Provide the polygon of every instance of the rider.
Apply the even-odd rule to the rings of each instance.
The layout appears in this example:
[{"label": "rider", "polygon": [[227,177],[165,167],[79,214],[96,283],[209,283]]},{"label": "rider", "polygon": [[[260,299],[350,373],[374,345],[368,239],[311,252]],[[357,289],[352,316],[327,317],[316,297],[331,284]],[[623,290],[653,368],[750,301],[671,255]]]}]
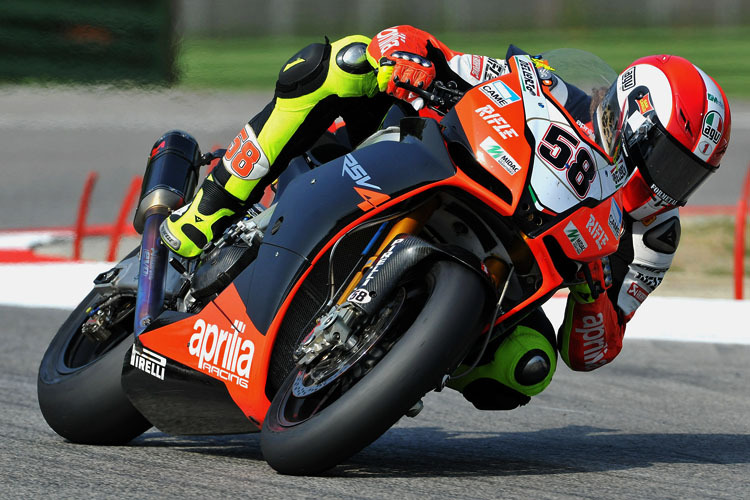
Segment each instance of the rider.
[{"label": "rider", "polygon": [[[573,370],[590,371],[612,361],[621,349],[625,326],[645,298],[660,284],[671,263],[681,235],[678,208],[718,166],[729,142],[731,122],[728,100],[716,82],[693,64],[677,56],[660,55],[639,59],[622,72],[590,116],[591,97],[554,77],[542,79],[583,129],[588,131],[614,160],[614,171],[631,176],[624,188],[624,230],[617,253],[589,266],[585,283],[570,288],[564,321],[555,338],[554,328],[539,309],[530,315],[499,345],[493,345],[472,373],[448,383],[481,409],[508,409],[525,404],[551,382],[558,350],[564,362]],[[417,109],[423,105],[419,97],[395,84],[400,81],[425,89],[435,80],[456,81],[461,91],[508,72],[506,60],[455,52],[428,33],[410,26],[397,26],[381,31],[372,40],[363,36],[349,36],[337,41],[309,45],[290,58],[280,71],[273,100],[241,130],[228,149],[219,168],[213,169],[190,204],[173,213],[161,227],[162,240],[173,252],[185,257],[194,257],[227,227],[230,216],[242,211],[251,196],[256,197],[285,168],[290,159],[307,151],[337,117],[343,117],[352,145],[372,133],[396,98],[409,102]]]}]

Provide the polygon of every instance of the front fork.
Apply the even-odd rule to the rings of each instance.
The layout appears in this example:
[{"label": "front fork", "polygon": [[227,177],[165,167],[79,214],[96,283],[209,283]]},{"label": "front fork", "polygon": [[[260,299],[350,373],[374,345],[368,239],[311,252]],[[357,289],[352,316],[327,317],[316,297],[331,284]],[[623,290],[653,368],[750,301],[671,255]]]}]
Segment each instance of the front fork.
[{"label": "front fork", "polygon": [[[356,288],[368,271],[372,269],[386,250],[395,240],[397,236],[406,236],[418,233],[426,222],[439,206],[439,200],[433,198],[397,221],[382,241],[378,249],[370,255],[363,267],[358,271],[348,283],[346,288],[336,301],[323,316],[319,318],[316,325],[303,341],[294,354],[295,362],[301,365],[308,365],[324,353],[336,348],[350,349],[356,346],[357,340],[353,335],[352,326],[365,311],[360,307],[356,307],[351,303],[346,304],[352,294],[356,295]],[[380,230],[367,247],[372,246],[377,241]]]},{"label": "front fork", "polygon": [[348,298],[367,271],[374,265],[389,245],[398,235],[417,234],[424,226],[427,221],[439,207],[441,202],[436,198],[432,198],[404,217],[396,222],[383,240],[380,246],[375,253],[370,256],[363,267],[354,277],[350,282],[343,294],[338,298],[337,305],[343,304]]}]

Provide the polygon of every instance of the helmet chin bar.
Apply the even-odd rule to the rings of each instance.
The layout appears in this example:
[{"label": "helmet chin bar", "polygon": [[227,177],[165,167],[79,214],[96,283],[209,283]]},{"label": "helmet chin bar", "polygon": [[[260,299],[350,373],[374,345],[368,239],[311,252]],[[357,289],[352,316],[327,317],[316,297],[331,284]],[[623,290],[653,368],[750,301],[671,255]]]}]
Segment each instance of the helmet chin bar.
[{"label": "helmet chin bar", "polygon": [[684,206],[690,195],[717,169],[697,157],[676,139],[671,136],[655,116],[644,117],[635,112],[626,121],[622,138],[622,147],[631,166],[636,166],[655,197],[666,204],[674,206]]}]

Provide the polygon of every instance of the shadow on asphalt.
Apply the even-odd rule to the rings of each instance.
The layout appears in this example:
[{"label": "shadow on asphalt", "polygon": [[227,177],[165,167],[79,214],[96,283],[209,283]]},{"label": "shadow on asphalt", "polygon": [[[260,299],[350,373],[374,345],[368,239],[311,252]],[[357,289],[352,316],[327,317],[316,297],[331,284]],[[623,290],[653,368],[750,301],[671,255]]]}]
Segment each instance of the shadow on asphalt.
[{"label": "shadow on asphalt", "polygon": [[332,473],[353,477],[374,475],[383,476],[487,476],[552,474],[578,472],[595,472],[648,467],[658,463],[731,464],[750,463],[750,435],[710,434],[636,434],[622,433],[616,430],[586,426],[567,426],[542,431],[485,433],[449,432],[436,428],[394,428],[380,440],[351,459],[351,463],[337,467]]},{"label": "shadow on asphalt", "polygon": [[262,461],[263,459],[260,449],[260,433],[249,434],[214,436],[172,436],[153,429],[132,441],[129,445],[137,447],[158,447],[169,448],[214,456],[220,456]]},{"label": "shadow on asphalt", "polygon": [[[750,435],[669,433],[643,434],[622,433],[616,430],[586,426],[567,426],[532,432],[503,432],[491,433],[453,432],[433,427],[394,428],[369,447],[324,475],[334,477],[419,477],[428,476],[455,477],[556,474],[607,471],[648,467],[658,464],[750,464]],[[208,455],[262,461],[259,435],[175,437],[152,431],[134,441],[131,445],[147,447],[167,447]]]}]

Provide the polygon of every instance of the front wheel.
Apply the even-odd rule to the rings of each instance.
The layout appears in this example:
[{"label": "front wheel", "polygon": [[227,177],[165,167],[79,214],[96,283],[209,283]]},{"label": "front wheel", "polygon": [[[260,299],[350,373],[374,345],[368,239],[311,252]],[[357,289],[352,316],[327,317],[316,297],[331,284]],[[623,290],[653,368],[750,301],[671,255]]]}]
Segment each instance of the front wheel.
[{"label": "front wheel", "polygon": [[[94,289],[71,314],[54,337],[41,362],[37,384],[39,405],[45,420],[55,432],[72,442],[87,444],[124,444],[146,431],[151,425],[130,403],[121,386],[122,367],[126,352],[132,344],[135,296],[103,296]],[[93,340],[83,333],[83,324],[90,324],[97,320],[96,333],[101,339]]]},{"label": "front wheel", "polygon": [[[367,345],[367,354],[357,355],[351,367],[352,357],[336,362],[329,357],[313,363],[312,367],[296,368],[285,380],[274,398],[264,421],[261,437],[261,448],[267,462],[277,471],[287,474],[315,474],[335,466],[372,442],[385,432],[427,392],[439,386],[444,375],[454,369],[477,337],[480,330],[486,298],[485,288],[478,274],[455,262],[439,261],[425,275],[400,287],[379,313],[379,318],[373,320],[374,335],[378,340]],[[316,376],[322,382],[310,388],[303,382]]]}]

